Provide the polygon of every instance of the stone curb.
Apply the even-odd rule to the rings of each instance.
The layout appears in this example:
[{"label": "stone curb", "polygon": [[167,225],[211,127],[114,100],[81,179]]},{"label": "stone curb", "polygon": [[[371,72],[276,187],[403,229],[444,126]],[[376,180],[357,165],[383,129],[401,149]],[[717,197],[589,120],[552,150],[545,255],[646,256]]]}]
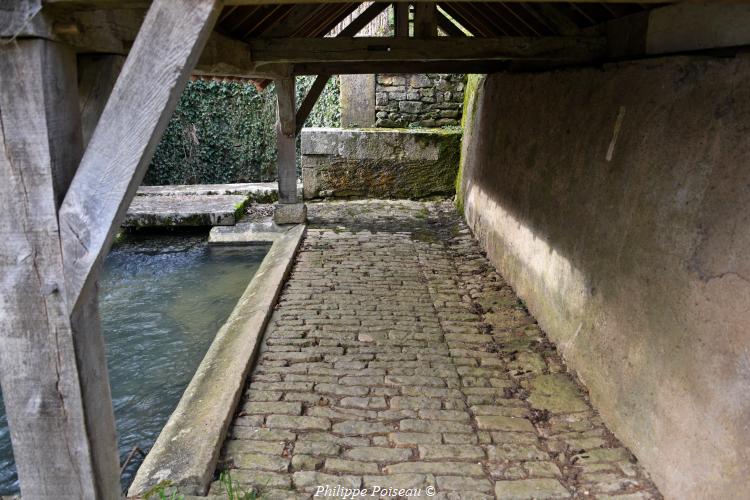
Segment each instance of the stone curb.
[{"label": "stone curb", "polygon": [[129,490],[128,496],[138,496],[165,480],[184,494],[205,495],[215,469],[222,444],[245,385],[247,376],[263,337],[264,330],[282,287],[291,269],[296,254],[306,230],[306,225],[295,225],[275,239],[271,248],[225,324],[220,329],[180,401],[139,470]]}]

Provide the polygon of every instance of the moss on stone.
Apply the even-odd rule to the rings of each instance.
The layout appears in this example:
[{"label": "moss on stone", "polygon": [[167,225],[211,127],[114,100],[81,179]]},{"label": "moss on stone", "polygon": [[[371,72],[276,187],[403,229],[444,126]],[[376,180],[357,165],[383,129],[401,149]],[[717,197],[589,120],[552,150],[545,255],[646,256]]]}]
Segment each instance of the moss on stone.
[{"label": "moss on stone", "polygon": [[234,215],[235,223],[240,221],[240,220],[245,214],[246,209],[248,202],[249,204],[249,199],[246,198],[243,202],[237,203],[235,206]]},{"label": "moss on stone", "polygon": [[463,173],[466,159],[464,156],[463,140],[468,140],[471,134],[469,128],[472,124],[476,110],[476,106],[478,101],[477,94],[479,88],[486,75],[472,74],[468,74],[464,95],[464,101],[461,125],[463,129],[462,141],[459,158],[457,175],[455,181],[456,207],[460,214],[464,213]]},{"label": "moss on stone", "polygon": [[[349,158],[333,156],[328,161],[315,163],[315,177],[321,188],[315,192],[336,198],[367,197],[409,199],[423,199],[436,196],[450,196],[454,194],[454,181],[460,155],[461,134],[456,130],[435,132],[431,128],[420,134],[404,129],[386,129],[395,134],[404,134],[407,146],[400,140],[389,141],[388,145],[383,145],[372,138],[357,142],[360,158]],[[428,154],[407,157],[402,147],[413,148],[415,144],[417,150],[428,150]],[[384,129],[370,129],[381,135]],[[356,131],[363,135],[366,129]]]}]

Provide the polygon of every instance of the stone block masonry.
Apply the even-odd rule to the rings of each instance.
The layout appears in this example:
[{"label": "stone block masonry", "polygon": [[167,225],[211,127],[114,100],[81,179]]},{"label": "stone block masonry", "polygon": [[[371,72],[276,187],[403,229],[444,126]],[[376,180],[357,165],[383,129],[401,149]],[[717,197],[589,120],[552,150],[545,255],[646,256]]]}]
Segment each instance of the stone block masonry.
[{"label": "stone block masonry", "polygon": [[305,199],[339,197],[406,198],[417,199],[438,195],[452,195],[455,191],[455,179],[457,175],[461,143],[461,131],[457,129],[347,129],[309,128],[302,131],[302,160],[303,190]]},{"label": "stone block masonry", "polygon": [[462,109],[466,76],[461,74],[414,74],[410,75],[394,74],[381,74],[376,77],[375,101],[376,119],[376,127],[422,127],[429,128],[436,127],[459,126],[461,122]]},{"label": "stone block masonry", "polygon": [[[419,498],[458,499],[542,499],[582,498],[643,500],[662,498],[635,459],[605,427],[583,391],[566,370],[555,349],[500,275],[494,271],[451,204],[395,201],[309,203],[309,227],[290,278],[265,333],[262,350],[248,382],[242,403],[223,448],[220,470],[230,470],[233,478],[269,499],[311,498],[319,488],[368,490],[367,499],[375,489],[422,489]],[[209,493],[219,494],[221,486],[216,482]]]}]

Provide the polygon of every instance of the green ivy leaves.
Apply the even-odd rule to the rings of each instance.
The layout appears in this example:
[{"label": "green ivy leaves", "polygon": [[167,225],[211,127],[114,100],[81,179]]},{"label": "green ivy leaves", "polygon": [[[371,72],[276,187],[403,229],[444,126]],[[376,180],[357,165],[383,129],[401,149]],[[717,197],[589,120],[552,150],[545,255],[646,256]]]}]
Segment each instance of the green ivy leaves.
[{"label": "green ivy leaves", "polygon": [[[152,185],[273,181],[276,177],[275,128],[276,110],[275,90],[272,85],[261,94],[252,84],[198,80],[189,82],[158,146],[144,180],[144,184]],[[339,126],[340,119],[338,78],[332,76],[304,126]],[[315,76],[297,77],[297,103],[301,103]]]}]

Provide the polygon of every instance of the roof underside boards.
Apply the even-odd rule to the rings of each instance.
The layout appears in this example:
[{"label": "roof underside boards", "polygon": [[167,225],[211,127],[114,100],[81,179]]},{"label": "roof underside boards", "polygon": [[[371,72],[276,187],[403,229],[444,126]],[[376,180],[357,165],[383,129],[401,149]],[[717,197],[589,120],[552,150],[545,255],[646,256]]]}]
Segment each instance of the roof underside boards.
[{"label": "roof underside boards", "polygon": [[[636,14],[660,4],[619,3],[501,2],[438,2],[438,8],[476,37],[574,35],[587,28],[618,18]],[[237,40],[247,41],[258,38],[288,38],[323,37],[356,10],[360,2],[328,4],[285,4],[226,7],[221,15],[216,30]]]}]

